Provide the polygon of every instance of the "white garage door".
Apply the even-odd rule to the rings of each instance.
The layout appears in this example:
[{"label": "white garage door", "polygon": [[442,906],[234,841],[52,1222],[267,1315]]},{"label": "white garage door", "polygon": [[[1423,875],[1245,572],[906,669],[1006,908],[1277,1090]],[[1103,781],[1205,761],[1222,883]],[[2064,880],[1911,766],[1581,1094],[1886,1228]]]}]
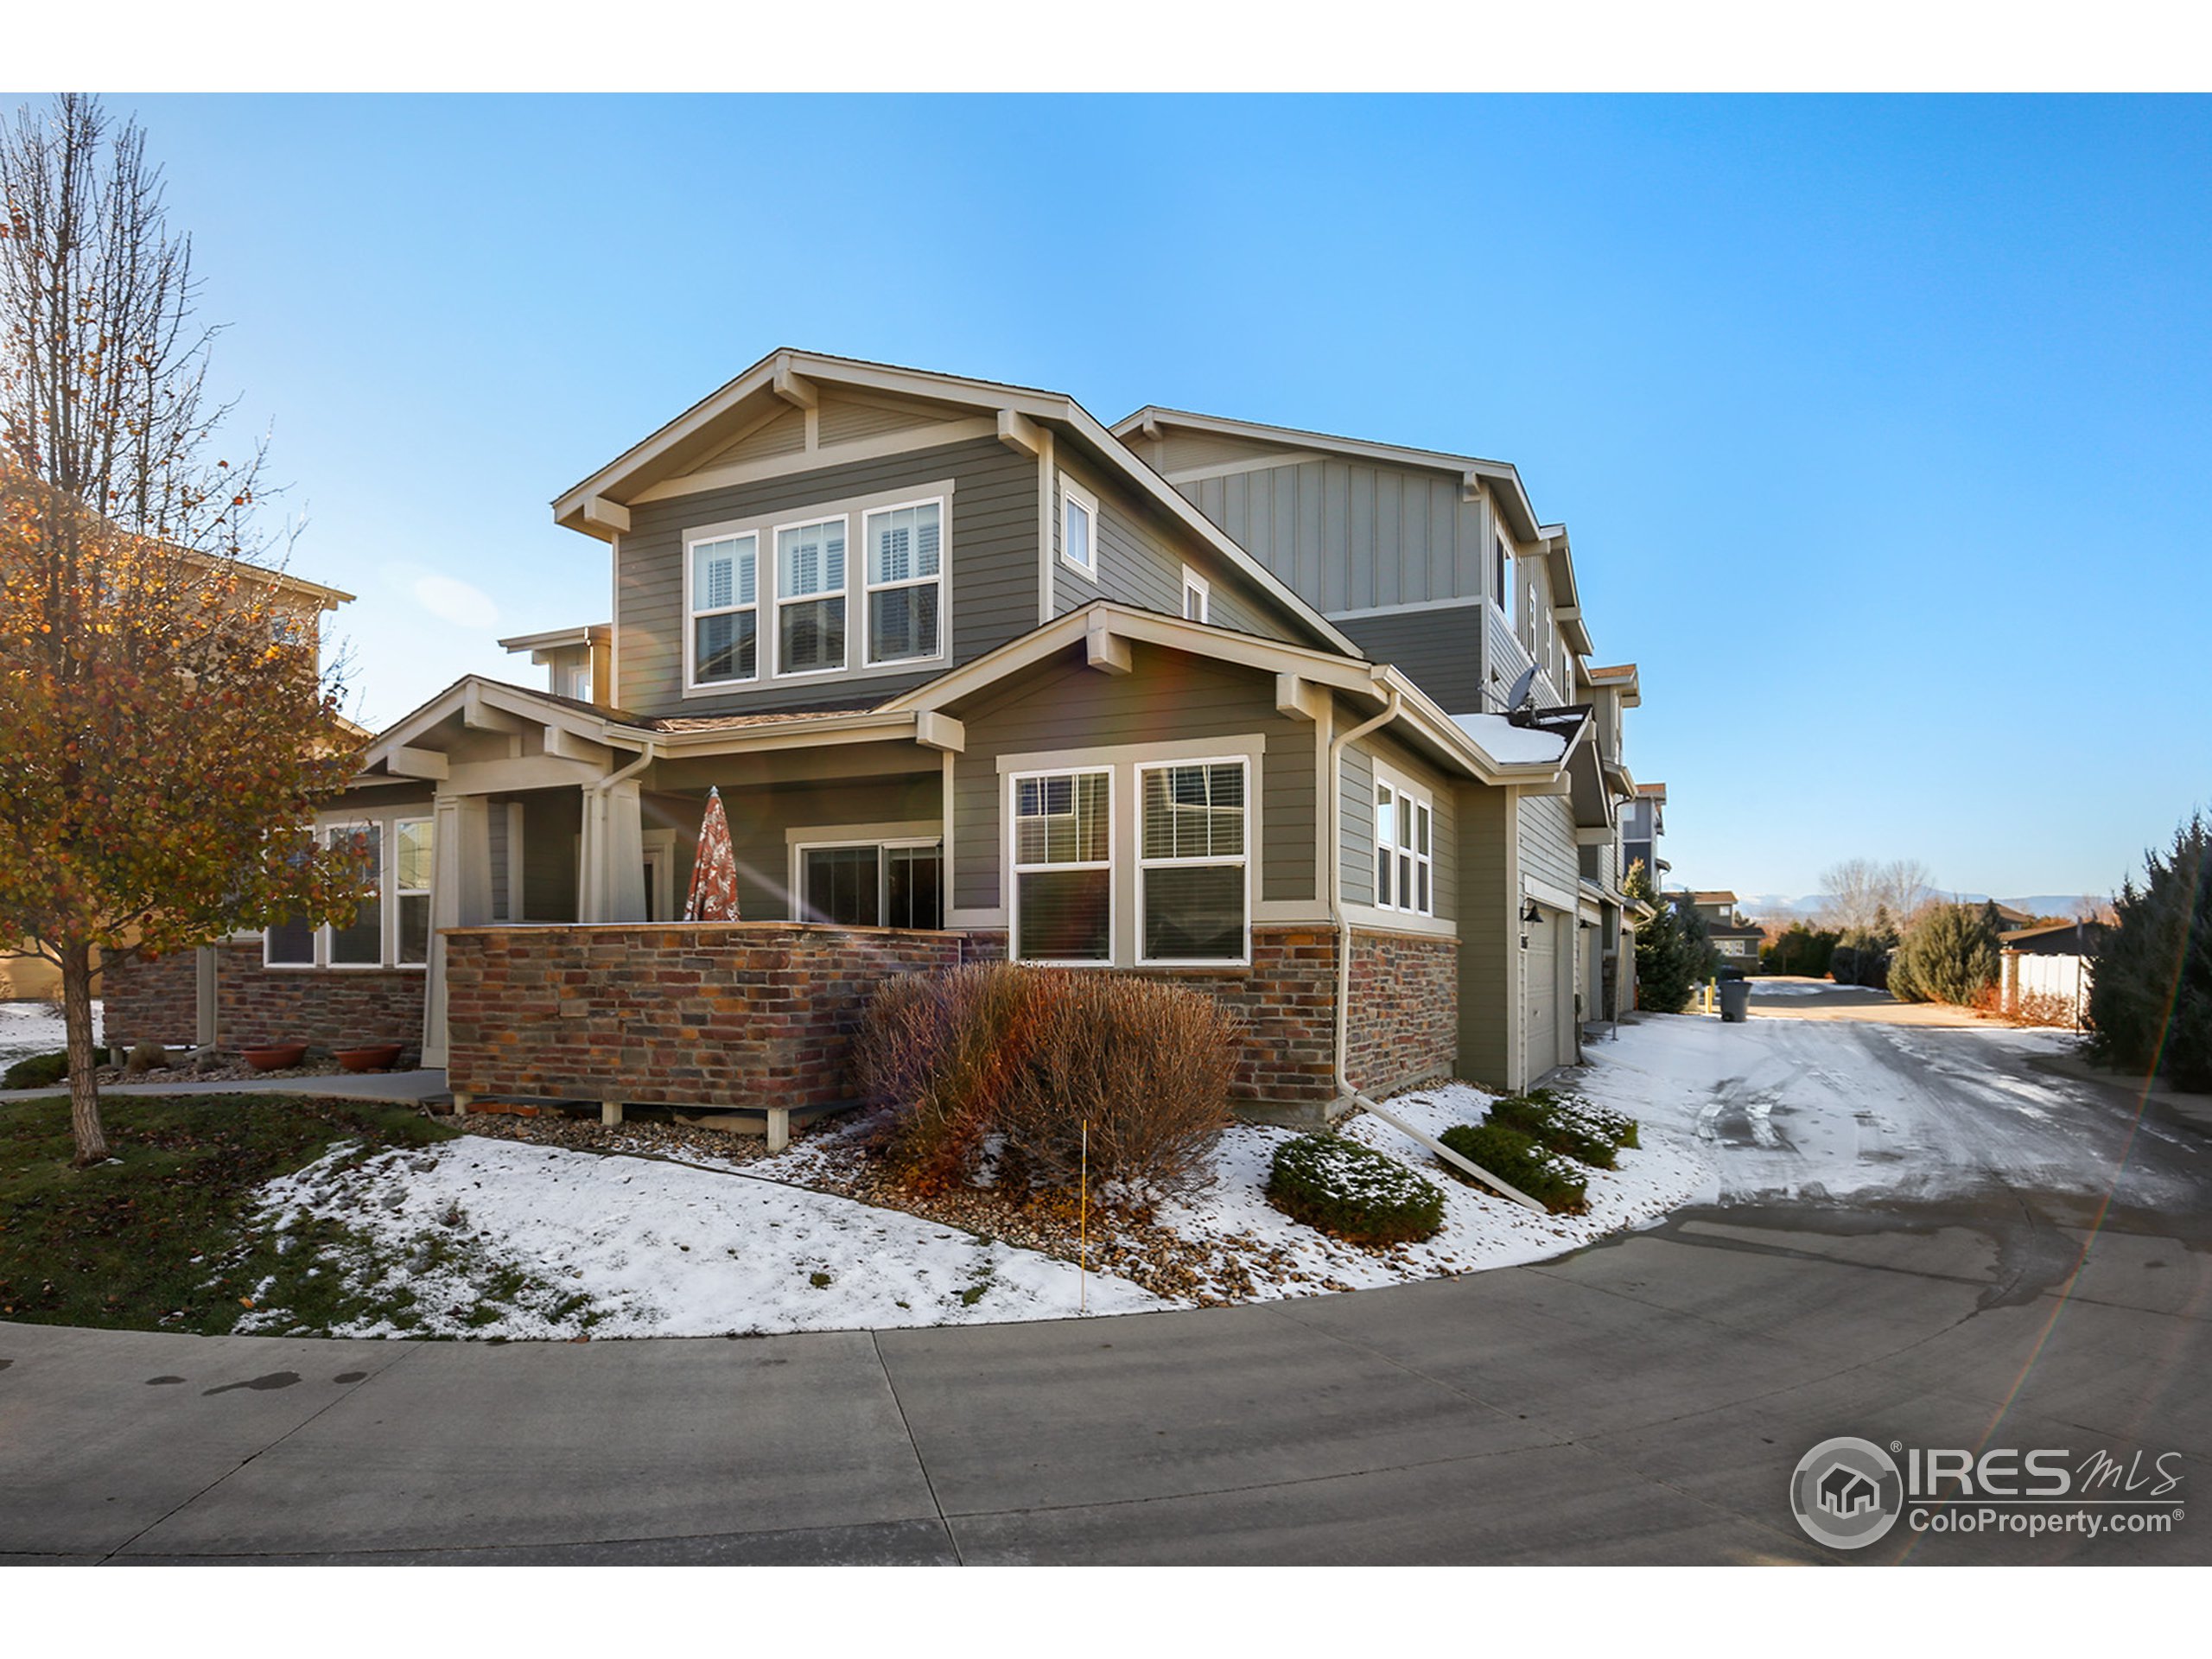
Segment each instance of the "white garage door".
[{"label": "white garage door", "polygon": [[1529,944],[1525,953],[1524,1023],[1527,1081],[1530,1084],[1556,1065],[1561,1020],[1558,989],[1560,977],[1559,958],[1561,918],[1547,910],[1541,921],[1526,924]]}]

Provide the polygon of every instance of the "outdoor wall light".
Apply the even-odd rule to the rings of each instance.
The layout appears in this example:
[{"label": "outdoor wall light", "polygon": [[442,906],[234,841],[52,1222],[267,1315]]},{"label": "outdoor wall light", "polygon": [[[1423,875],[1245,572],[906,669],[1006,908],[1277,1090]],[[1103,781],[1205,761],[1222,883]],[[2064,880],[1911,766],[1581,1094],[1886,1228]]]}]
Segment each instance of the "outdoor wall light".
[{"label": "outdoor wall light", "polygon": [[1532,898],[1526,900],[1520,917],[1521,921],[1532,924],[1539,922],[1543,918],[1541,908],[1535,900]]}]

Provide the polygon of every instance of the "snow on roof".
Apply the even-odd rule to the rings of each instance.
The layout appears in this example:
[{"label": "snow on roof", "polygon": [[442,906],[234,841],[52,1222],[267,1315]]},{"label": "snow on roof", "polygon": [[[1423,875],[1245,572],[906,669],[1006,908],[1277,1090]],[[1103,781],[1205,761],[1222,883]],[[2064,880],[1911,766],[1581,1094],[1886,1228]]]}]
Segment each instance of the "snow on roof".
[{"label": "snow on roof", "polygon": [[1554,764],[1564,757],[1567,746],[1567,734],[1516,724],[1505,715],[1496,714],[1452,715],[1452,721],[1499,765]]}]

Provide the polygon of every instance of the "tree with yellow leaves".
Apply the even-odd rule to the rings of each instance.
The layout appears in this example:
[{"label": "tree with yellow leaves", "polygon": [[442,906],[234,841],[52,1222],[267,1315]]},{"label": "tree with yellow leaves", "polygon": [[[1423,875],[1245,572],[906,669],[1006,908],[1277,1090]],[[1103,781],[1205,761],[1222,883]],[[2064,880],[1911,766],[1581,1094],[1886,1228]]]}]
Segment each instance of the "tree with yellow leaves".
[{"label": "tree with yellow leaves", "polygon": [[25,109],[0,137],[0,942],[24,941],[61,969],[77,1159],[80,1167],[107,1157],[92,1063],[91,980],[101,953],[184,950],[289,913],[346,922],[364,876],[353,849],[315,844],[314,813],[336,797],[358,761],[336,721],[339,690],[286,610],[266,543],[252,529],[261,450],[234,465],[209,453],[224,414],[203,397],[212,330],[194,327],[189,243],[167,232],[158,169],[148,168],[135,123],[115,130],[95,100],[65,96],[44,116]]}]

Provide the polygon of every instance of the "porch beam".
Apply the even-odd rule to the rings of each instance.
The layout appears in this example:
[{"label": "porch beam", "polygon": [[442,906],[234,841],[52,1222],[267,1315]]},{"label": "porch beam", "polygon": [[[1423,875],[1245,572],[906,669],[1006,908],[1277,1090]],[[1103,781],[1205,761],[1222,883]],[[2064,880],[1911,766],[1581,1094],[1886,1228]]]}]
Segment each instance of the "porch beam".
[{"label": "porch beam", "polygon": [[1128,675],[1133,670],[1133,657],[1128,639],[1114,634],[1103,618],[1093,616],[1084,633],[1087,666],[1114,676]]},{"label": "porch beam", "polygon": [[448,776],[449,762],[444,753],[409,747],[400,747],[391,750],[386,758],[387,768],[398,776],[434,780],[445,780]]},{"label": "porch beam", "polygon": [[512,734],[521,733],[528,723],[518,716],[493,706],[485,701],[479,687],[471,684],[464,691],[462,713],[464,727],[468,729]]},{"label": "porch beam", "polygon": [[1287,717],[1318,722],[1327,702],[1322,690],[1300,675],[1281,671],[1276,677],[1275,705],[1278,712]]},{"label": "porch beam", "polygon": [[549,724],[543,728],[543,753],[555,759],[603,766],[612,759],[613,751],[607,746],[581,736],[563,727]]},{"label": "porch beam", "polygon": [[964,724],[956,718],[937,711],[923,711],[917,715],[915,739],[923,747],[954,753],[964,752],[965,740]]},{"label": "porch beam", "polygon": [[436,775],[457,793],[484,794],[592,785],[605,777],[605,766],[544,755],[461,764]]},{"label": "porch beam", "polygon": [[996,414],[996,434],[1000,442],[1012,451],[1026,457],[1034,458],[1041,453],[1044,444],[1041,429],[1036,422],[1015,410],[1001,408]]}]

